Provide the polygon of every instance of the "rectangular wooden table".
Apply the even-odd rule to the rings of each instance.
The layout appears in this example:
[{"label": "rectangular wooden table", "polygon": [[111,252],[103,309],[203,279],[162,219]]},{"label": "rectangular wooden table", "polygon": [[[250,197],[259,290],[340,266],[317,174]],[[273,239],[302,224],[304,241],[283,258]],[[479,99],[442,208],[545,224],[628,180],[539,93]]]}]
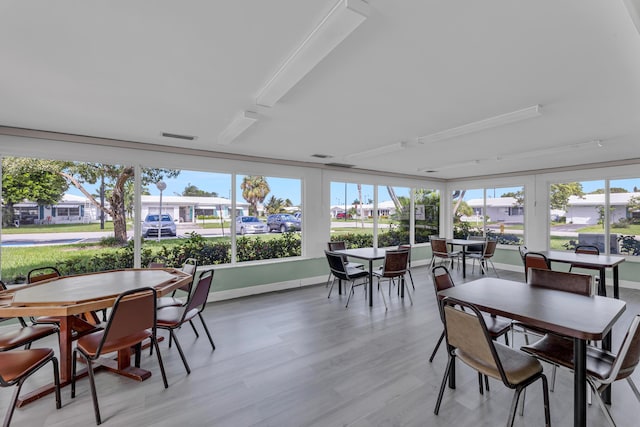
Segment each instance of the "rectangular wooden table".
[{"label": "rectangular wooden table", "polygon": [[614,298],[619,299],[619,282],[618,265],[625,261],[624,256],[600,255],[578,253],[563,251],[541,251],[550,261],[563,263],[587,265],[599,269],[599,285],[598,294],[602,296],[606,296],[606,268],[612,268],[613,274],[613,282]]},{"label": "rectangular wooden table", "polygon": [[[574,426],[586,427],[586,395],[587,391],[586,372],[586,344],[588,340],[603,340],[611,331],[614,325],[626,308],[625,302],[615,299],[598,296],[585,296],[524,284],[526,283],[486,277],[439,292],[442,297],[452,297],[475,305],[482,311],[520,321],[545,330],[573,338],[574,342]],[[449,386],[454,386],[455,374],[452,370],[453,379]]]},{"label": "rectangular wooden table", "polygon": [[[380,260],[385,258],[386,250],[382,248],[376,248],[370,247],[368,248],[357,248],[340,250],[334,251],[337,253],[341,253],[351,257],[368,261],[369,299],[369,306],[373,307],[373,261]],[[403,286],[401,291],[404,291]]]},{"label": "rectangular wooden table", "polygon": [[[0,317],[57,316],[60,320],[60,375],[61,387],[71,382],[72,366],[72,342],[80,334],[89,332],[95,328],[83,320],[78,316],[91,312],[111,307],[119,294],[127,290],[143,287],[154,287],[160,297],[191,282],[193,276],[171,268],[164,269],[136,269],[116,270],[80,275],[64,276],[0,292]],[[124,351],[119,353],[115,361],[110,359],[101,359],[100,364],[107,369],[122,375],[139,380],[144,380],[150,376],[150,372],[130,365],[130,352]],[[19,401],[19,407],[53,391],[53,383],[30,393]]]}]

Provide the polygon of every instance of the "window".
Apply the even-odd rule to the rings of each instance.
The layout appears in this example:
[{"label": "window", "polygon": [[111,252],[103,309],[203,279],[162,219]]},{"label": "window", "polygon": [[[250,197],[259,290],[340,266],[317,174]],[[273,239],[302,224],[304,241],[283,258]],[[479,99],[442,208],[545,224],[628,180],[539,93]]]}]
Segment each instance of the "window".
[{"label": "window", "polygon": [[[371,247],[373,243],[373,230],[374,202],[374,186],[370,185],[342,182],[332,182],[330,186],[330,197],[332,202],[330,207],[331,223],[331,240],[348,240],[347,247]],[[379,217],[388,211],[384,209],[378,211]]]},{"label": "window", "polygon": [[610,202],[609,217],[609,230],[611,234],[611,240],[615,240],[617,244],[618,253],[628,256],[640,256],[640,240],[636,237],[640,235],[640,178],[630,179],[611,180],[609,184],[609,198]]},{"label": "window", "polygon": [[439,234],[440,195],[438,191],[427,189],[416,189],[414,198],[415,216],[415,243],[424,243],[429,241],[429,236]]},{"label": "window", "polygon": [[378,227],[378,247],[387,247],[396,246],[400,244],[410,244],[409,230],[411,189],[406,187],[386,186],[378,186],[378,210],[379,214]]}]

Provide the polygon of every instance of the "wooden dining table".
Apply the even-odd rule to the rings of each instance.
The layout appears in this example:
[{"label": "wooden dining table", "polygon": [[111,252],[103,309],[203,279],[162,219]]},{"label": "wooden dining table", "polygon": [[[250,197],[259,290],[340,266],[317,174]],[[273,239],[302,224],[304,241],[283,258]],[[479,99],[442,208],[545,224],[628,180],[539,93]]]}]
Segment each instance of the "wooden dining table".
[{"label": "wooden dining table", "polygon": [[463,278],[466,278],[466,259],[467,251],[469,246],[484,246],[484,241],[480,240],[462,239],[457,239],[447,239],[446,241],[451,247],[458,246],[462,247],[462,268]]},{"label": "wooden dining table", "polygon": [[[59,318],[60,330],[60,350],[59,357],[61,387],[71,382],[72,368],[72,342],[80,336],[95,330],[96,325],[87,320],[93,318],[84,314],[112,307],[119,294],[125,291],[142,287],[152,287],[156,289],[158,296],[163,296],[191,282],[193,276],[177,269],[165,268],[161,269],[126,269],[59,277],[24,286],[11,288],[0,293],[0,317],[54,316]],[[152,376],[149,371],[131,366],[130,359],[131,352],[127,349],[119,352],[115,359],[101,358],[96,366],[136,380],[142,381]],[[22,406],[47,394],[54,390],[53,384],[49,384],[19,398],[18,406]],[[85,370],[79,375],[87,375]]]},{"label": "wooden dining table", "polygon": [[[598,296],[585,296],[513,281],[489,277],[485,277],[438,292],[441,297],[451,297],[475,305],[482,311],[519,321],[537,328],[572,338],[574,343],[574,426],[586,427],[587,387],[586,364],[587,340],[603,340],[604,350],[610,350],[610,340],[604,340],[610,333],[614,325],[626,308],[626,303],[620,300]],[[455,387],[455,370],[450,379],[450,387]]]},{"label": "wooden dining table", "polygon": [[599,270],[599,279],[598,294],[602,296],[606,296],[606,269],[611,267],[613,275],[613,286],[614,298],[619,299],[619,278],[618,265],[625,261],[624,256],[619,256],[600,254],[601,255],[581,253],[577,253],[566,251],[541,251],[550,261],[555,262],[588,266]]}]

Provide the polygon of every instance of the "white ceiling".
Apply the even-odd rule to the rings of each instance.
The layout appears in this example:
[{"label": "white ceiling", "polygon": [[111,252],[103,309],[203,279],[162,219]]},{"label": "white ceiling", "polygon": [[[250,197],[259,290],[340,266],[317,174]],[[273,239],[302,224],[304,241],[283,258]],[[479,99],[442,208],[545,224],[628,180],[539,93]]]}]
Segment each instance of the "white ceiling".
[{"label": "white ceiling", "polygon": [[[337,0],[130,1],[0,0],[0,125],[307,162],[352,164],[359,168],[441,178],[453,178],[626,159],[640,158],[640,35],[625,4],[639,4],[640,0],[394,0],[369,0],[369,17],[348,37],[270,109],[255,105],[256,95],[291,52],[300,44],[334,5]],[[415,145],[416,138],[538,104],[542,106],[542,116],[430,144]],[[248,110],[258,113],[261,119],[229,145],[218,145],[218,136],[238,112]],[[599,139],[602,144],[513,160],[495,160],[519,153],[588,142]],[[363,158],[344,157],[364,150],[402,142],[411,146],[393,153]],[[160,136],[164,132],[198,136],[195,141],[183,141]],[[316,159],[313,154],[332,155],[330,159]],[[428,167],[439,172],[420,172]]]}]

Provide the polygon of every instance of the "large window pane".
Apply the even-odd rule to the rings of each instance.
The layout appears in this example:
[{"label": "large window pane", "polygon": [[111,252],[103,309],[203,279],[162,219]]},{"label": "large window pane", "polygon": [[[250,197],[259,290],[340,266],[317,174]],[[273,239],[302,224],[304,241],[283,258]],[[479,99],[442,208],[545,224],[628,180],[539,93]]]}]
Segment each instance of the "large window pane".
[{"label": "large window pane", "polygon": [[[597,181],[586,181],[551,184],[550,189],[550,249],[573,251],[578,244],[596,245],[603,254],[605,250],[604,218],[605,206],[605,183],[602,179]],[[616,243],[612,242],[611,253],[617,253]]]},{"label": "large window pane", "polygon": [[231,175],[189,170],[174,169],[153,175],[153,179],[145,179],[142,183],[141,208],[141,232],[144,239],[141,263],[144,267],[150,262],[161,262],[168,266],[180,267],[187,258],[195,258],[200,265],[222,264],[231,262],[231,222],[233,218],[233,212],[231,198]]},{"label": "large window pane", "polygon": [[331,220],[331,240],[345,240],[348,248],[355,247],[371,247],[373,243],[373,237],[374,187],[369,185],[341,182],[332,182],[330,196],[332,203],[330,208]]},{"label": "large window pane", "polygon": [[640,178],[616,180],[610,181],[610,207],[609,219],[611,238],[617,240],[619,253],[631,256],[640,256]]},{"label": "large window pane", "polygon": [[244,175],[237,175],[236,180],[236,200],[237,214],[235,224],[236,236],[236,261],[240,262],[267,259],[301,256],[301,231],[303,222],[301,200],[301,180],[287,178]]},{"label": "large window pane", "polygon": [[55,266],[64,274],[84,273],[133,266],[133,253],[128,239],[133,235],[131,218],[133,190],[133,167],[129,166],[30,158],[7,158],[2,159],[3,220],[2,225],[2,279],[9,283],[22,281],[31,269],[44,266]]},{"label": "large window pane", "polygon": [[484,235],[484,193],[483,189],[468,189],[464,190],[457,190],[453,192],[452,212],[453,224],[453,233],[455,238],[466,238],[470,235]]},{"label": "large window pane", "polygon": [[415,243],[425,243],[429,241],[429,236],[434,235],[439,235],[440,194],[437,190],[423,189],[415,189]]},{"label": "large window pane", "polygon": [[390,247],[410,243],[409,230],[411,189],[406,187],[380,186],[378,188],[378,247]]},{"label": "large window pane", "polygon": [[495,237],[499,244],[514,245],[522,245],[524,232],[524,187],[507,187],[505,188],[493,188],[487,189],[486,196],[486,211],[484,218],[487,235],[492,238]]}]

